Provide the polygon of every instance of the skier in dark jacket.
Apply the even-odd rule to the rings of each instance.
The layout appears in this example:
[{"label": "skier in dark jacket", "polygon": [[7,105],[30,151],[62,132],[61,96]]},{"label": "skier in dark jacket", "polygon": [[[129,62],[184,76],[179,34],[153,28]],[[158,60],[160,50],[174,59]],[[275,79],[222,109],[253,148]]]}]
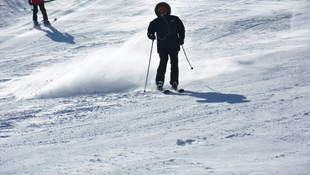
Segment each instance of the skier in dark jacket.
[{"label": "skier in dark jacket", "polygon": [[38,19],[37,15],[38,11],[38,5],[39,7],[41,12],[42,12],[44,23],[44,25],[50,25],[50,21],[49,23],[48,18],[46,10],[44,4],[44,0],[28,0],[29,4],[33,6],[33,19],[34,25],[38,25],[39,24],[37,19]]},{"label": "skier in dark jacket", "polygon": [[159,90],[163,90],[163,85],[165,80],[165,76],[167,64],[170,55],[171,70],[170,79],[170,83],[173,89],[177,90],[179,82],[178,54],[180,50],[180,45],[184,44],[185,33],[185,29],[183,24],[181,20],[176,16],[171,15],[171,9],[168,3],[162,2],[157,4],[155,8],[155,12],[157,16],[157,18],[150,22],[147,35],[149,39],[154,40],[157,38],[157,49],[160,58],[160,62],[157,70],[156,79],[156,85]]}]

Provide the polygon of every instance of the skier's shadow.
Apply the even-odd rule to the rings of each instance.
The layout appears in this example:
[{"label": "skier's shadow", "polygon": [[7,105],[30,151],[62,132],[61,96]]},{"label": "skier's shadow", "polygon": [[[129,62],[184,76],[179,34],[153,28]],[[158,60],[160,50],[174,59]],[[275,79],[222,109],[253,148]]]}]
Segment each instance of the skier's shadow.
[{"label": "skier's shadow", "polygon": [[250,100],[246,100],[246,97],[242,95],[236,94],[225,94],[217,92],[209,92],[205,93],[201,92],[186,91],[181,95],[186,95],[195,97],[201,99],[196,101],[202,103],[224,103],[226,102],[231,104],[238,103],[243,103],[250,102]]},{"label": "skier's shadow", "polygon": [[40,28],[40,30],[44,31],[45,32],[47,37],[48,37],[52,40],[56,42],[62,42],[71,44],[75,44],[74,37],[67,33],[62,33],[57,30],[57,29],[50,25],[51,26],[47,26],[47,28],[51,29],[49,30],[48,30]]}]

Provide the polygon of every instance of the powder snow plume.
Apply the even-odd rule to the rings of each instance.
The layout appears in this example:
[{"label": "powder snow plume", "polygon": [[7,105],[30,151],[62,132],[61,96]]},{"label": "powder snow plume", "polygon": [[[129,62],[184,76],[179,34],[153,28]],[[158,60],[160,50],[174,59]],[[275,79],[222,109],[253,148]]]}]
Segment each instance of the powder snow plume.
[{"label": "powder snow plume", "polygon": [[79,94],[100,93],[123,92],[140,88],[142,87],[145,77],[145,73],[149,48],[144,46],[149,43],[149,42],[142,33],[138,33],[130,39],[119,48],[103,48],[96,51],[83,58],[80,58],[48,67],[40,70],[35,70],[32,74],[17,81],[19,83],[19,87],[14,94],[19,98],[47,98],[73,96]]}]

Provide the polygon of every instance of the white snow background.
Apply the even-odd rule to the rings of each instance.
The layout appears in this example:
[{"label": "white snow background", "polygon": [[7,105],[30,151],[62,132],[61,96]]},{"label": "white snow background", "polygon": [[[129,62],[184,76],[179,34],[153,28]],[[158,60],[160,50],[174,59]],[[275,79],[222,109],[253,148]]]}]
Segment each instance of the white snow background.
[{"label": "white snow background", "polygon": [[[155,18],[154,7],[159,1],[126,0],[100,1],[56,0],[45,4],[52,26],[34,30],[32,23],[32,11],[26,0],[1,0],[0,8],[0,174],[179,174],[292,174],[303,175],[310,174],[310,0],[295,1],[291,0],[227,0],[167,1],[172,8],[172,14],[180,17],[186,28],[185,50],[194,69],[192,71],[181,49],[179,56],[180,78],[180,87],[185,89],[184,93],[173,92],[167,95],[156,91],[154,80],[159,58],[154,44],[147,90],[143,93],[151,47],[151,42],[146,36],[146,30],[150,21]],[[169,88],[169,69],[168,65],[165,88]],[[38,14],[40,21],[42,17],[40,10]]]}]

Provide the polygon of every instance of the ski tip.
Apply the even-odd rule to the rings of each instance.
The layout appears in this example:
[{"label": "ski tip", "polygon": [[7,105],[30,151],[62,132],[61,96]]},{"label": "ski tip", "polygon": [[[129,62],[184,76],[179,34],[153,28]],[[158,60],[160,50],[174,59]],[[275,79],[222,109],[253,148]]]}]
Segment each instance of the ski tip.
[{"label": "ski tip", "polygon": [[170,90],[164,90],[163,93],[166,94],[170,92]]},{"label": "ski tip", "polygon": [[182,89],[179,89],[178,92],[184,92],[186,90]]}]

